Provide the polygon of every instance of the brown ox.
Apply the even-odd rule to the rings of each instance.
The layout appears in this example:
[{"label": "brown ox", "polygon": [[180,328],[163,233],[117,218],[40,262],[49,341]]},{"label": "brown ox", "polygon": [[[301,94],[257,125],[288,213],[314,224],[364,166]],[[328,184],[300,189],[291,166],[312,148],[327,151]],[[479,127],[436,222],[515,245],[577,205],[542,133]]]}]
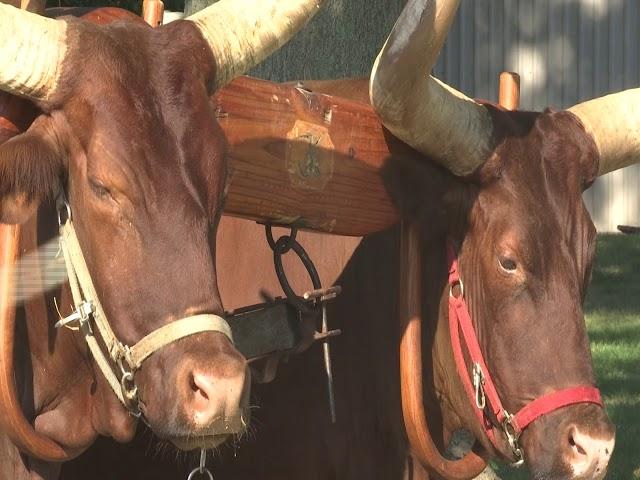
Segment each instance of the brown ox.
[{"label": "brown ox", "polygon": [[[426,401],[429,406],[431,433],[442,449],[453,430],[461,426],[471,431],[487,454],[511,461],[514,454],[500,428],[493,427],[498,443],[494,447],[476,417],[476,409],[465,392],[452,357],[447,308],[449,293],[446,245],[450,241],[457,247],[466,297],[485,358],[505,408],[514,413],[537,397],[569,387],[595,384],[582,308],[594,255],[595,230],[582,201],[582,193],[598,175],[635,162],[640,157],[638,91],[630,91],[588,102],[563,112],[510,112],[473,101],[428,77],[458,2],[409,1],[378,61],[372,81],[373,101],[387,127],[427,156],[392,157],[385,172],[388,187],[402,213],[420,227],[421,268],[426,279],[420,292],[424,322],[421,343],[429,353],[424,360]],[[424,469],[415,460],[425,459],[420,443],[411,451],[403,430],[397,345],[404,332],[396,327],[397,306],[405,301],[398,287],[400,231],[399,227],[361,240],[306,233],[298,237],[318,264],[323,283],[338,282],[345,292],[329,308],[330,327],[344,330],[333,345],[338,425],[329,424],[320,354],[313,350],[282,366],[275,383],[257,387],[256,438],[222,458],[216,474],[221,478],[300,479],[393,479],[447,476],[437,458]],[[614,428],[603,409],[593,403],[580,403],[556,409],[533,422],[519,438],[532,479],[599,479],[604,476],[614,443]],[[217,246],[226,254],[218,259],[219,283],[228,308],[258,300],[260,289],[274,295],[280,293],[271,271],[271,254],[261,237],[261,228],[242,221],[222,218]],[[104,471],[117,458],[126,465],[119,478],[137,478],[143,472],[151,478],[172,478],[187,471],[158,462],[142,464],[134,455],[111,457],[104,451],[96,451],[77,471],[68,470],[69,480],[95,462]],[[332,83],[307,86],[339,94],[352,86]],[[290,268],[298,290],[309,288],[300,269]]]},{"label": "brown ox", "polygon": [[[72,18],[51,20],[0,4],[0,90],[32,100],[43,112],[25,132],[0,145],[0,222],[23,224],[20,252],[34,251],[58,232],[58,212],[68,232],[73,224],[80,248],[68,256],[78,273],[85,261],[89,276],[80,277],[79,301],[66,285],[58,290],[37,294],[17,307],[15,354],[17,388],[13,385],[14,371],[6,371],[13,363],[14,330],[11,315],[2,314],[3,381],[0,456],[0,479],[57,478],[60,462],[78,455],[101,434],[124,442],[133,436],[137,419],[126,410],[141,414],[156,434],[184,449],[215,446],[232,434],[241,434],[248,419],[247,405],[249,382],[245,360],[235,349],[218,315],[223,312],[215,272],[215,236],[226,180],[223,138],[208,98],[217,89],[283,44],[318,10],[321,0],[265,1],[224,0],[188,19],[154,30],[134,22],[116,22],[102,27]],[[53,328],[57,321],[83,306],[93,311],[90,323],[72,322],[81,332]],[[146,344],[156,353],[138,363],[127,349],[154,330],[163,333]],[[109,324],[117,340],[113,344],[98,327],[98,319]],[[95,361],[102,355],[108,357],[104,366]],[[122,394],[127,408],[117,401]],[[90,356],[87,346],[97,345]],[[62,314],[56,313],[55,298]],[[189,324],[176,320],[187,317]]]}]

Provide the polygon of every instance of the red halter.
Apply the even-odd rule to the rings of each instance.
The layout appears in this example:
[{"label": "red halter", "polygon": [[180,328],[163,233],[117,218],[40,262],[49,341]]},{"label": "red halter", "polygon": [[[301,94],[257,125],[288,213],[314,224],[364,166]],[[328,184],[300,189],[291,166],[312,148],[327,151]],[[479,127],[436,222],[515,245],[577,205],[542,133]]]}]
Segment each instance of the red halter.
[{"label": "red halter", "polygon": [[[464,297],[464,287],[459,275],[457,256],[452,244],[448,242],[449,280],[450,291],[449,300],[449,330],[458,374],[472,403],[476,406],[474,410],[487,436],[496,449],[498,449],[493,427],[498,426],[502,429],[516,458],[515,465],[523,464],[524,458],[518,440],[523,430],[534,421],[545,414],[566,406],[579,403],[595,403],[603,408],[603,403],[598,389],[591,386],[580,386],[563,389],[542,396],[526,405],[513,416],[503,407],[482,353]],[[472,365],[471,380],[466,364],[462,346],[460,332]],[[459,297],[453,294],[453,289],[458,284],[461,289]]]}]

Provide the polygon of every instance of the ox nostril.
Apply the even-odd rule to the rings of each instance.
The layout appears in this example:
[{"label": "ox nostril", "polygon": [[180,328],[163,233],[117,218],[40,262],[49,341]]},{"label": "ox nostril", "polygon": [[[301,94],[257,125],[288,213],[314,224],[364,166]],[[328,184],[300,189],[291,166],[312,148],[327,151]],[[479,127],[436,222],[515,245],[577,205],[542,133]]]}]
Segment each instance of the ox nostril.
[{"label": "ox nostril", "polygon": [[215,393],[215,383],[210,376],[195,371],[190,374],[190,387],[192,394],[191,400],[194,413],[204,413],[212,407],[211,403],[214,399]]},{"label": "ox nostril", "polygon": [[575,428],[571,428],[569,432],[569,444],[572,448],[577,454],[582,456],[586,456],[587,454],[586,450],[585,450],[581,444],[576,441],[577,432]]},{"label": "ox nostril", "polygon": [[210,398],[210,392],[211,382],[208,381],[200,375],[196,373],[190,373],[190,385],[192,396],[193,407],[195,411],[199,411],[206,410],[208,406]]},{"label": "ox nostril", "polygon": [[567,462],[571,467],[573,476],[570,478],[579,479],[586,478],[600,480],[605,474],[615,440],[612,432],[611,437],[605,436],[601,436],[603,432],[596,436],[590,432],[584,432],[576,425],[571,425],[566,432],[566,444],[565,457]]}]

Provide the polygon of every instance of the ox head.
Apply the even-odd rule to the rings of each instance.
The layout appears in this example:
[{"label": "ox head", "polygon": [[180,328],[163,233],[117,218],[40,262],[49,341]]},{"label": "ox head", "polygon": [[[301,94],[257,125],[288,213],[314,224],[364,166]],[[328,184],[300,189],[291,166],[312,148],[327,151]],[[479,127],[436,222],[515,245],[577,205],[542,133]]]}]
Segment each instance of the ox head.
[{"label": "ox head", "polygon": [[[64,189],[79,241],[99,299],[117,338],[129,346],[170,321],[198,314],[223,314],[215,273],[215,231],[221,211],[227,178],[223,136],[208,98],[213,92],[281,46],[320,8],[320,0],[258,1],[223,0],[184,21],[154,29],[132,22],[117,22],[103,27],[75,19],[46,19],[0,4],[0,89],[33,100],[44,112],[26,132],[0,146],[0,222],[23,223],[41,206],[38,217],[56,218],[51,200]],[[222,333],[208,332],[185,337],[155,352],[136,374],[141,411],[155,433],[186,449],[215,446],[229,434],[241,432],[247,419],[249,379],[245,360]],[[60,429],[70,424],[53,415],[42,415],[35,425],[72,451],[86,447],[95,431],[127,440],[133,433],[133,424],[96,369],[99,393],[91,386],[90,400],[69,405],[71,415],[91,401],[92,432],[66,436]],[[88,356],[81,336],[75,337],[77,353]],[[61,386],[39,386],[35,389],[52,390]],[[67,298],[60,303],[64,311],[71,301]],[[73,446],[63,444],[74,435]]]},{"label": "ox head", "polygon": [[[475,102],[429,75],[457,9],[458,1],[410,0],[375,63],[370,86],[371,100],[387,129],[440,166],[414,159],[397,160],[389,169],[399,205],[415,214],[422,222],[426,236],[439,238],[438,256],[425,262],[426,269],[441,271],[441,281],[446,282],[444,239],[457,249],[465,296],[481,348],[503,404],[509,412],[516,412],[533,400],[562,389],[595,383],[582,307],[594,256],[596,231],[580,196],[597,176],[637,161],[640,157],[640,91],[623,92],[572,107],[569,111],[536,113],[512,112]],[[539,418],[524,430],[520,441],[532,478],[565,479],[603,478],[613,448],[615,431],[604,410],[595,403],[580,403],[558,409]],[[494,447],[477,420],[455,368],[447,324],[439,325],[434,344],[434,385],[452,407],[444,423],[461,421],[493,455],[514,458],[503,431],[493,428],[497,441]],[[439,283],[432,309],[446,320],[449,287]]]}]

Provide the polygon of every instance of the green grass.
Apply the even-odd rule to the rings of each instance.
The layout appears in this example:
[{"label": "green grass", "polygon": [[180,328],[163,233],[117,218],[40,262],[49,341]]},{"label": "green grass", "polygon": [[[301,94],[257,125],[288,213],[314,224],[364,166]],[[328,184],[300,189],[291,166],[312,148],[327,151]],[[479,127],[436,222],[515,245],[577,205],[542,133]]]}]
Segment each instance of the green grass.
[{"label": "green grass", "polygon": [[[640,235],[599,235],[597,254],[592,279],[585,306],[587,323],[598,384],[603,394],[608,412],[617,429],[615,452],[610,462],[607,480],[631,480],[640,479]],[[503,480],[522,480],[528,478],[524,471],[517,471],[501,465],[495,469]]]}]

